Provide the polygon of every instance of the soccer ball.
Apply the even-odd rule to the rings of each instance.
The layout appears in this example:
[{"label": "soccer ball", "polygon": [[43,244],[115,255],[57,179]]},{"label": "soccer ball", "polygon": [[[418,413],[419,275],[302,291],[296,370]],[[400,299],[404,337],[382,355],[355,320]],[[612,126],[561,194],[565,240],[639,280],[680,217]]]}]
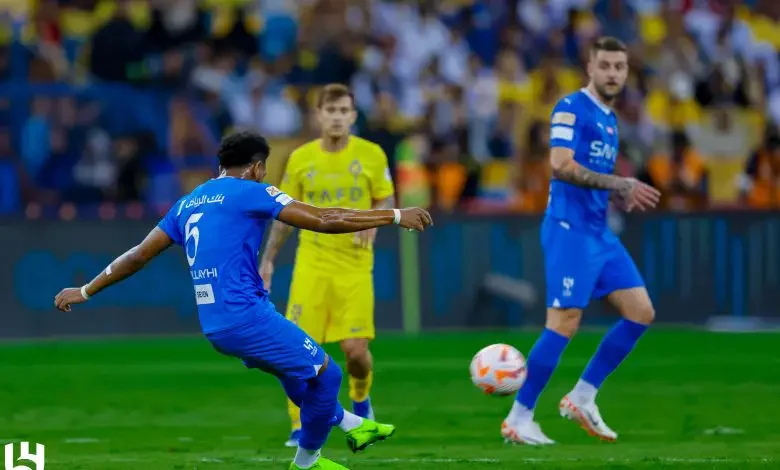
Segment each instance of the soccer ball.
[{"label": "soccer ball", "polygon": [[515,348],[506,344],[493,344],[482,349],[473,357],[470,367],[471,381],[487,395],[504,396],[513,394],[521,388],[525,381],[527,374],[526,361],[524,356]]}]

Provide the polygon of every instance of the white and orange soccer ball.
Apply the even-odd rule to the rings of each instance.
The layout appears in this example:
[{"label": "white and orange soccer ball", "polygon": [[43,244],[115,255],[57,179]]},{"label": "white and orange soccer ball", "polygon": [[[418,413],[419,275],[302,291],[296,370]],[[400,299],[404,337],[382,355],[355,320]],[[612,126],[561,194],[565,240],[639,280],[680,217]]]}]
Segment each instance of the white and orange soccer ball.
[{"label": "white and orange soccer ball", "polygon": [[486,394],[498,396],[504,396],[513,394],[521,388],[527,376],[526,359],[516,348],[506,344],[492,344],[482,349],[473,357],[470,367],[471,381]]}]

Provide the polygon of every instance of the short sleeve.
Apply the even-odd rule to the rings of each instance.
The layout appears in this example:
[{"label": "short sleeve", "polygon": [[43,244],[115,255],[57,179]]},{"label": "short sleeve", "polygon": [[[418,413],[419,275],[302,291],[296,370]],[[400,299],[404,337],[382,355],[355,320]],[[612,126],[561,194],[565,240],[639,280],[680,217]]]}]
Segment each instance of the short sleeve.
[{"label": "short sleeve", "polygon": [[395,194],[394,186],[390,169],[388,163],[388,159],[385,153],[381,148],[377,146],[375,152],[371,155],[375,161],[374,166],[374,170],[371,175],[371,191],[372,199],[377,200],[385,199]]},{"label": "short sleeve", "polygon": [[296,163],[298,159],[294,157],[297,153],[293,152],[293,154],[289,157],[282,179],[279,189],[290,196],[291,198],[300,200],[302,196],[302,184]]},{"label": "short sleeve", "polygon": [[577,115],[575,106],[572,103],[570,98],[564,98],[556,104],[551,114],[550,143],[550,148],[559,147],[563,147],[568,149],[575,150],[579,141],[581,130],[581,124],[580,119]]},{"label": "short sleeve", "polygon": [[277,219],[279,214],[283,208],[295,200],[292,197],[274,186],[259,183],[257,184],[252,184],[243,195],[241,201],[245,209],[249,214],[257,217]]},{"label": "short sleeve", "polygon": [[181,234],[178,225],[178,216],[181,211],[182,207],[186,200],[182,199],[174,204],[158,224],[158,228],[164,232],[177,244],[181,245]]}]

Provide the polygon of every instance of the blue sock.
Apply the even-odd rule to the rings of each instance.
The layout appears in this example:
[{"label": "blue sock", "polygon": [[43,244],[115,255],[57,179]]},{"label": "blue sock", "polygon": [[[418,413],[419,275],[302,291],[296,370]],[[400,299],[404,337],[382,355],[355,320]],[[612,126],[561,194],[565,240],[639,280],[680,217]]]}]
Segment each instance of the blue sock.
[{"label": "blue sock", "polygon": [[302,431],[298,447],[312,451],[318,450],[324,445],[335,419],[340,416],[339,421],[343,418],[343,410],[337,401],[342,379],[342,371],[336,362],[331,359],[325,371],[318,376],[309,380],[303,398],[301,409],[301,419]]},{"label": "blue sock", "polygon": [[517,392],[516,401],[529,410],[533,410],[541,393],[547,384],[552,374],[556,368],[565,349],[569,342],[569,338],[549,329],[545,328],[530,352],[527,360],[528,374],[523,387]]},{"label": "blue sock", "polygon": [[354,414],[363,418],[369,418],[369,415],[371,407],[371,403],[369,397],[367,399],[361,402],[353,401],[352,404],[353,412]]},{"label": "blue sock", "polygon": [[647,325],[641,324],[625,319],[620,319],[604,337],[580,379],[598,389],[604,381],[619,365],[629,354],[648,327]]}]

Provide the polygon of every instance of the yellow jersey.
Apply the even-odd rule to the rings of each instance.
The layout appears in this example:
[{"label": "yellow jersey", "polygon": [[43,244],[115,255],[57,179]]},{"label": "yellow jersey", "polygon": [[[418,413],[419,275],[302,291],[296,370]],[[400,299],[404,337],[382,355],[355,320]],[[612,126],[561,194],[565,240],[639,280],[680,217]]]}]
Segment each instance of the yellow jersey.
[{"label": "yellow jersey", "polygon": [[[377,144],[351,135],[348,144],[341,151],[333,153],[323,150],[320,138],[297,148],[289,157],[280,188],[293,198],[309,204],[321,207],[340,207],[365,210],[372,208],[374,201],[385,199],[395,194],[386,154]],[[355,234],[323,234],[301,230],[295,264],[303,264],[316,269],[340,272],[370,272],[373,268],[373,247],[363,248],[355,244]]]}]

